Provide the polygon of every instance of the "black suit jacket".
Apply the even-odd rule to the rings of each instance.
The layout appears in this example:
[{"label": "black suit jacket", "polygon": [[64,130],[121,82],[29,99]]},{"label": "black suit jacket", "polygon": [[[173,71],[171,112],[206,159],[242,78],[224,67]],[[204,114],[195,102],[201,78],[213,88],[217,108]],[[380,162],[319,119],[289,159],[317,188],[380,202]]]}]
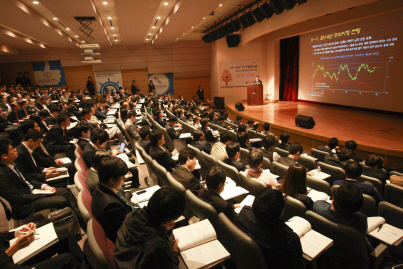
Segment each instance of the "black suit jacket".
[{"label": "black suit jacket", "polygon": [[68,110],[69,112],[77,117],[81,117],[82,114],[78,107],[75,105],[69,105]]},{"label": "black suit jacket", "polygon": [[123,223],[127,214],[132,212],[132,208],[128,205],[116,194],[111,190],[101,184],[98,184],[94,191],[92,198],[92,204],[91,206],[92,212],[95,218],[101,225],[106,235],[111,241],[115,243],[117,237],[117,233],[119,229]]},{"label": "black suit jacket", "polygon": [[172,174],[175,179],[183,185],[185,189],[189,189],[191,191],[196,195],[197,195],[199,190],[203,188],[202,187],[199,180],[186,168],[182,166],[177,166],[174,170]]},{"label": "black suit jacket", "polygon": [[151,92],[155,92],[155,85],[153,84],[149,84],[149,90],[150,94]]},{"label": "black suit jacket", "polygon": [[211,146],[210,142],[206,141],[196,141],[192,143],[191,144],[191,145],[197,148],[201,151],[203,151],[210,155],[212,146]]},{"label": "black suit jacket", "polygon": [[18,153],[18,157],[15,161],[15,163],[20,171],[26,179],[30,179],[41,182],[45,182],[46,180],[46,174],[42,173],[43,168],[45,167],[38,167],[33,161],[30,154],[29,153],[25,146],[20,143],[16,148]]},{"label": "black suit jacket", "polygon": [[[6,199],[10,204],[13,210],[12,213],[13,218],[18,219],[23,219],[28,217],[35,212],[35,207],[33,202],[40,197],[32,194],[30,189],[26,183],[12,170],[5,165],[0,162],[0,196]],[[38,182],[34,180],[30,180],[26,178],[36,189],[40,189],[43,183]]]},{"label": "black suit jacket", "polygon": [[90,141],[82,138],[78,138],[78,139],[77,143],[82,150],[84,150],[85,147],[89,142]]},{"label": "black suit jacket", "polygon": [[324,158],[324,163],[337,167],[344,169],[346,164],[346,162],[342,161],[341,162],[338,158],[327,155]]},{"label": "black suit jacket", "polygon": [[35,100],[35,104],[34,102],[36,108],[39,110],[42,110],[43,109],[43,105],[40,103],[36,101]]},{"label": "black suit jacket", "polygon": [[141,139],[139,143],[139,147],[140,146],[145,150],[148,155],[151,147],[151,142],[143,139]]},{"label": "black suit jacket", "polygon": [[85,108],[87,106],[87,102],[85,101],[81,101],[78,103],[78,107],[81,108]]},{"label": "black suit jacket", "polygon": [[64,138],[64,133],[61,126],[59,124],[55,124],[46,134],[42,142],[42,143],[47,149],[50,145],[50,147],[53,145],[72,145],[67,141],[70,141],[69,137],[68,136],[68,132],[66,131],[67,140],[66,142]]},{"label": "black suit jacket", "polygon": [[282,164],[288,167],[296,163],[296,162],[293,158],[289,157],[282,157],[278,159],[278,163]]},{"label": "black suit jacket", "polygon": [[290,145],[287,143],[279,143],[281,144],[277,145],[277,147],[284,150],[289,151],[289,149]]},{"label": "black suit jacket", "polygon": [[39,147],[35,149],[33,153],[34,158],[38,166],[45,167],[49,167],[53,166],[54,167],[56,166],[55,161],[56,160],[55,158],[47,154]]},{"label": "black suit jacket", "polygon": [[320,150],[326,152],[330,154],[330,156],[337,156],[337,154],[333,153],[330,149],[325,146],[319,146],[318,145],[317,150]]},{"label": "black suit jacket", "polygon": [[368,167],[364,167],[363,170],[363,175],[379,179],[382,183],[383,185],[386,184],[387,176],[384,174],[374,170]]},{"label": "black suit jacket", "polygon": [[168,124],[167,123],[158,117],[154,119],[156,120],[155,121],[159,124],[162,126],[160,127],[164,127]]},{"label": "black suit jacket", "polygon": [[51,115],[47,117],[45,121],[48,126],[51,125],[55,125],[57,122],[56,118]]},{"label": "black suit jacket", "polygon": [[205,136],[205,139],[210,142],[214,142],[218,140],[215,136],[214,138],[214,135],[213,135],[211,130],[205,127],[202,127],[201,129],[203,132]]},{"label": "black suit jacket", "polygon": [[86,86],[86,87],[90,93],[91,95],[95,95],[95,91],[93,82],[89,80],[88,79]]},{"label": "black suit jacket", "polygon": [[6,117],[6,119],[10,122],[14,123],[18,123],[20,121],[17,118],[17,113],[13,110],[12,109],[8,111]]},{"label": "black suit jacket", "polygon": [[107,118],[107,116],[98,109],[95,109],[95,115],[98,119],[99,120],[103,120]]},{"label": "black suit jacket", "polygon": [[17,112],[19,118],[22,119],[28,117],[29,114],[27,109],[25,109],[21,107]]},{"label": "black suit jacket", "polygon": [[82,153],[82,157],[84,161],[88,168],[92,167],[93,166],[92,163],[96,150],[90,143],[86,143],[88,144],[84,147],[84,149]]},{"label": "black suit jacket", "polygon": [[246,167],[242,162],[238,161],[229,159],[231,158],[227,158],[222,161],[227,164],[235,167],[238,171],[238,172],[245,171],[246,169]]},{"label": "black suit jacket", "polygon": [[172,173],[174,168],[178,165],[177,164],[175,160],[173,160],[171,154],[169,154],[158,146],[152,146],[150,149],[149,153],[150,157],[151,157],[154,159],[169,172]]},{"label": "black suit jacket", "polygon": [[216,210],[217,214],[223,213],[232,221],[235,219],[236,215],[233,204],[230,203],[224,200],[220,195],[215,192],[211,190],[205,189],[203,189],[199,191],[199,198],[209,204]]},{"label": "black suit jacket", "polygon": [[170,124],[168,122],[165,126],[166,130],[167,130],[168,134],[172,140],[179,139],[180,133],[180,132],[175,131],[174,127]]}]

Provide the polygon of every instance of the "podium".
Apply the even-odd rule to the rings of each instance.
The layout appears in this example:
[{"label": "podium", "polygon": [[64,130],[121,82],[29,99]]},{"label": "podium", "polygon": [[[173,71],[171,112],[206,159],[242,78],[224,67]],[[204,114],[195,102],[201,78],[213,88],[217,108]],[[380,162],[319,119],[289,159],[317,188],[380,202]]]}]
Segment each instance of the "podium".
[{"label": "podium", "polygon": [[252,86],[247,86],[247,104],[250,105],[263,105],[263,86],[261,85],[250,85]]}]

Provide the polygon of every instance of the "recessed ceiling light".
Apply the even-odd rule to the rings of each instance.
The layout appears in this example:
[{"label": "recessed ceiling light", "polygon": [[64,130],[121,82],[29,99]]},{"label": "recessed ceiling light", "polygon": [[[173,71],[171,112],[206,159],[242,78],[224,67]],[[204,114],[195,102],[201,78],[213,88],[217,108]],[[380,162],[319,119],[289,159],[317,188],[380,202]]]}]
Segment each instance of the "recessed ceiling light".
[{"label": "recessed ceiling light", "polygon": [[160,15],[159,17],[158,15],[157,19],[161,19]]},{"label": "recessed ceiling light", "polygon": [[55,17],[54,19],[53,17],[53,20],[57,20],[59,19]]},{"label": "recessed ceiling light", "polygon": [[182,34],[185,35],[185,33]]},{"label": "recessed ceiling light", "polygon": [[219,4],[220,8],[222,5],[223,4]]},{"label": "recessed ceiling light", "polygon": [[149,33],[149,35],[152,35],[152,33]]},{"label": "recessed ceiling light", "polygon": [[113,34],[114,37],[116,37],[116,34]]},{"label": "recessed ceiling light", "polygon": [[78,35],[74,36],[77,38],[78,38]]},{"label": "recessed ceiling light", "polygon": [[157,27],[153,26],[151,27],[154,29]]},{"label": "recessed ceiling light", "polygon": [[111,18],[113,17],[108,17],[109,20],[113,19]]},{"label": "recessed ceiling light", "polygon": [[168,2],[164,2],[164,5],[168,5],[169,3]]},{"label": "recessed ceiling light", "polygon": [[115,27],[111,27],[112,31],[114,28]]},{"label": "recessed ceiling light", "polygon": [[66,30],[70,30],[70,28],[66,28]]},{"label": "recessed ceiling light", "polygon": [[105,1],[101,4],[106,5],[109,3]]},{"label": "recessed ceiling light", "polygon": [[148,41],[150,39],[147,38],[146,40]]},{"label": "recessed ceiling light", "polygon": [[178,40],[178,38],[175,39]]},{"label": "recessed ceiling light", "polygon": [[205,19],[205,17],[202,18]]},{"label": "recessed ceiling light", "polygon": [[195,27],[192,26],[191,28],[193,29]]},{"label": "recessed ceiling light", "polygon": [[33,4],[39,4],[39,2],[37,1],[33,1]]},{"label": "recessed ceiling light", "polygon": [[115,41],[118,41],[116,38]]},{"label": "recessed ceiling light", "polygon": [[86,41],[82,40],[82,44],[83,43]]}]

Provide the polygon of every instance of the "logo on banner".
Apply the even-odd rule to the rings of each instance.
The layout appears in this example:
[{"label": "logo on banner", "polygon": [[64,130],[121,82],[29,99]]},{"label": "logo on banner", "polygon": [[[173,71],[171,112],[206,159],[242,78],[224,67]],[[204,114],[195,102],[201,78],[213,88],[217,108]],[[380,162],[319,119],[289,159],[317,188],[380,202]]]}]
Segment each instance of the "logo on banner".
[{"label": "logo on banner", "polygon": [[173,93],[173,86],[172,73],[168,73],[164,74],[165,73],[162,73],[158,74],[153,74],[149,75],[149,80],[152,80],[155,87],[155,91],[157,95],[163,95],[167,93],[169,91],[172,95]]},{"label": "logo on banner", "polygon": [[111,81],[110,80],[108,77],[108,81],[104,83],[98,83],[100,84],[100,88],[98,92],[101,95],[105,94],[105,89],[113,88],[114,89],[110,89],[110,94],[115,88],[115,92],[118,92],[119,88],[119,81],[115,82]]},{"label": "logo on banner", "polygon": [[122,79],[121,72],[119,71],[106,71],[104,72],[95,72],[95,80],[97,88],[97,93],[100,95],[104,95],[107,88],[111,94],[114,92],[118,92],[120,86],[121,88],[122,86]]},{"label": "logo on banner", "polygon": [[46,62],[36,62],[32,63],[36,82],[40,87],[55,86],[66,86],[66,84],[63,67],[61,65],[60,61],[48,61]]}]

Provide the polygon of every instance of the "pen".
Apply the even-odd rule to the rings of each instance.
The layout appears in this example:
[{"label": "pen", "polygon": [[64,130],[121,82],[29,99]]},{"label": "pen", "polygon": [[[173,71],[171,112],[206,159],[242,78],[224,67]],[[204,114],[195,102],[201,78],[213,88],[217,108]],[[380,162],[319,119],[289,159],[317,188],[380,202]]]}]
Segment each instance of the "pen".
[{"label": "pen", "polygon": [[[30,233],[28,232],[22,232],[19,231],[19,233],[24,234]],[[33,233],[33,235],[40,235],[37,233]]]},{"label": "pen", "polygon": [[381,229],[383,225],[384,224],[381,224],[378,229],[377,231],[378,233]]}]

